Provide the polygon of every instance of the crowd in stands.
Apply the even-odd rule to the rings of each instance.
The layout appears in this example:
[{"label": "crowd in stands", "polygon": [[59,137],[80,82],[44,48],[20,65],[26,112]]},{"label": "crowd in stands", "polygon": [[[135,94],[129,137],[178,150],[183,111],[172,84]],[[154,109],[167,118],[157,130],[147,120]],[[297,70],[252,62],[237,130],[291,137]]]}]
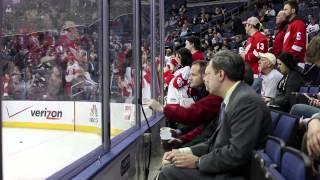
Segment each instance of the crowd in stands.
[{"label": "crowd in stands", "polygon": [[18,2],[6,3],[5,11],[3,15],[3,25],[1,28],[1,63],[3,75],[3,99],[28,100],[66,100],[70,99],[87,100],[99,100],[99,80],[100,71],[98,59],[98,46],[97,21],[97,6],[96,1],[79,1],[66,3],[61,1],[38,1],[22,2]]},{"label": "crowd in stands", "polygon": [[[14,100],[75,100],[98,101],[102,98],[100,90],[101,84],[101,58],[98,51],[99,36],[98,31],[100,25],[97,16],[98,9],[96,1],[74,1],[65,3],[47,0],[49,1],[38,1],[22,2],[14,4],[8,4],[4,14],[1,41],[1,54],[3,78],[3,99]],[[133,60],[131,40],[119,33],[124,32],[119,30],[121,23],[128,25],[126,18],[120,19],[121,17],[110,22],[110,43],[109,54],[111,62],[111,94],[115,101],[124,101],[134,95]],[[142,43],[141,53],[143,66],[143,90],[144,98],[151,98],[151,91],[150,44],[146,43]],[[127,15],[127,20],[131,17]]]},{"label": "crowd in stands", "polygon": [[[226,5],[200,7],[197,12],[189,8],[187,2],[176,4],[172,2],[170,9],[166,9],[167,18],[165,24],[166,35],[164,41],[166,47],[165,62],[163,70],[164,86],[167,91],[165,105],[161,105],[157,100],[149,100],[148,105],[154,110],[164,113],[172,130],[173,138],[168,142],[176,149],[165,153],[164,161],[174,165],[166,167],[160,172],[159,179],[225,179],[237,176],[248,177],[248,165],[252,150],[262,149],[273,128],[269,109],[285,112],[301,118],[302,134],[305,134],[305,143],[306,153],[315,160],[319,160],[320,152],[320,118],[319,114],[320,100],[319,92],[320,78],[320,60],[319,15],[317,11],[320,10],[318,1],[290,1],[276,3],[265,1],[255,4],[254,11],[244,12],[243,4],[238,4],[237,10],[248,15],[230,14],[234,10]],[[97,23],[86,26],[77,26],[77,22],[68,15],[60,15],[54,21],[50,16],[55,14],[55,7],[51,10],[38,8],[44,5],[36,0],[34,5],[40,12],[32,9],[24,14],[16,7],[7,6],[5,12],[9,20],[15,16],[25,16],[24,22],[37,27],[20,26],[29,29],[38,29],[38,25],[33,23],[39,17],[46,20],[45,29],[53,29],[49,31],[23,32],[18,35],[1,36],[1,53],[3,72],[3,99],[28,100],[65,100],[72,99],[97,101],[100,97],[100,69],[99,61]],[[119,35],[116,29],[111,29],[109,54],[111,61],[111,82],[110,87],[112,97],[119,97],[123,101],[131,102],[134,95],[134,62],[131,41]],[[141,52],[142,66],[142,90],[143,98],[151,99],[151,73],[150,44],[142,42]],[[77,10],[85,11],[87,7],[95,7],[94,2],[79,1],[72,15],[82,14]],[[300,93],[301,87],[311,85],[318,88],[317,93]],[[11,26],[9,22],[4,22],[4,32],[16,33],[20,27]],[[297,149],[302,141],[300,136],[295,144]],[[158,56],[155,60],[157,67],[161,66]],[[89,22],[97,16],[91,14]],[[320,172],[314,168],[315,175]],[[300,101],[300,96],[304,97],[304,101]],[[46,10],[51,13],[45,15]]]},{"label": "crowd in stands", "polygon": [[[210,11],[215,8],[205,7],[199,8],[200,14],[188,14],[189,8],[183,3],[179,9],[173,4],[168,13],[172,15],[166,24],[166,62],[168,67],[166,73],[170,70],[171,78],[164,77],[167,84],[178,82],[185,88],[187,81],[186,74],[178,71],[186,68],[186,64],[182,65],[179,59],[179,51],[186,48],[190,50],[194,62],[189,73],[189,97],[181,96],[177,93],[174,101],[163,105],[153,99],[148,105],[153,109],[164,113],[172,130],[173,137],[169,142],[173,149],[165,153],[163,157],[164,166],[157,179],[226,179],[240,176],[247,179],[251,176],[242,168],[249,163],[252,150],[263,149],[268,135],[274,135],[275,127],[274,120],[265,112],[278,111],[285,113],[289,113],[300,120],[295,142],[285,142],[290,146],[300,149],[313,161],[313,170],[312,175],[315,179],[319,178],[320,132],[320,126],[319,109],[320,105],[319,92],[319,66],[320,58],[318,50],[320,41],[318,33],[319,29],[319,5],[317,1],[290,1],[274,3],[267,1],[255,5],[256,11],[242,19],[233,14],[229,21],[225,16],[228,10],[217,7],[216,11]],[[203,73],[204,85],[210,96],[219,96],[223,98],[222,102],[216,99],[216,103],[221,105],[219,114],[211,112],[216,117],[208,117],[212,120],[206,123],[205,112],[197,113],[205,108],[201,105],[206,103],[207,98],[195,99],[191,92],[199,92],[203,87],[191,86],[194,76]],[[248,115],[245,122],[241,120],[244,115],[240,112],[252,113],[259,125],[251,123],[259,133],[251,131],[254,127],[242,128],[251,121]],[[209,61],[205,71],[191,72],[203,61]],[[255,102],[255,107],[249,102],[242,105],[238,100],[243,96]],[[318,89],[312,93],[301,93],[301,88],[305,86],[309,89]],[[249,86],[242,83],[249,75],[251,79],[250,90],[245,89]],[[168,91],[179,91],[180,86],[167,86]],[[187,98],[193,99],[187,105],[183,103]],[[201,23],[201,30],[197,31],[195,27]],[[217,15],[223,18],[212,21]],[[216,106],[212,105],[211,111],[216,111]],[[243,94],[237,91],[243,88]],[[258,95],[257,102],[253,94]],[[245,106],[244,110],[236,110]],[[251,141],[252,136],[257,139]],[[248,132],[242,132],[244,128]],[[196,52],[197,58],[193,57]]]},{"label": "crowd in stands", "polygon": [[73,21],[66,21],[63,31],[60,33],[50,31],[40,32],[33,32],[29,34],[24,34],[12,36],[4,36],[1,40],[2,57],[4,86],[4,99],[35,100],[40,100],[44,99],[51,100],[56,100],[69,99],[76,96],[80,99],[94,100],[98,98],[99,67],[98,62],[97,41],[97,34],[94,29],[82,27],[76,27]]}]

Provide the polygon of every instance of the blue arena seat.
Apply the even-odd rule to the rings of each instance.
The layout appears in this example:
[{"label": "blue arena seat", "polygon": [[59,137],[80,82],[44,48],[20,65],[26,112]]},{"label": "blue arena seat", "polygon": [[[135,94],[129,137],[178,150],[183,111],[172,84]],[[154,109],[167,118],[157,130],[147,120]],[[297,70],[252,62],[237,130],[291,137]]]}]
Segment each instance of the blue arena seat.
[{"label": "blue arena seat", "polygon": [[264,163],[260,165],[266,166],[270,166],[271,164],[275,164],[276,166],[280,166],[281,154],[282,149],[285,147],[285,144],[283,140],[277,137],[271,136],[269,136],[267,141],[265,149],[262,151],[258,151],[257,154],[258,158],[260,158],[260,162]]},{"label": "blue arena seat", "polygon": [[311,162],[309,158],[303,153],[302,152],[290,147],[285,147],[284,150],[281,161],[281,165],[280,172],[285,178],[285,179],[292,180],[308,180],[312,179],[312,175]]},{"label": "blue arena seat", "polygon": [[281,115],[282,114],[278,111],[272,110],[270,110],[272,121],[272,129],[275,129],[276,126]]},{"label": "blue arena seat", "polygon": [[295,135],[296,129],[298,125],[298,117],[293,116],[289,114],[282,114],[276,126],[273,130],[272,135],[280,138],[288,145],[295,145]]},{"label": "blue arena seat", "polygon": [[265,168],[265,179],[268,180],[286,180],[286,179],[276,168],[271,166],[272,167],[269,167]]},{"label": "blue arena seat", "polygon": [[311,86],[308,91],[308,94],[317,94],[319,91],[319,86]]},{"label": "blue arena seat", "polygon": [[309,87],[307,86],[301,86],[299,92],[302,93],[308,93],[309,91]]},{"label": "blue arena seat", "polygon": [[279,138],[273,136],[269,136],[264,150],[260,150],[253,152],[253,157],[251,162],[252,166],[251,172],[250,177],[251,175],[251,179],[261,179],[264,177],[265,171],[264,169],[270,166],[272,166],[276,167],[280,166],[281,154],[282,150],[285,146],[285,144],[283,140]]},{"label": "blue arena seat", "polygon": [[312,175],[311,162],[309,158],[305,154],[298,150],[291,147],[284,147],[283,149],[283,153],[281,159],[281,166],[279,167],[270,166],[264,168],[265,174],[265,178],[262,179],[273,180],[310,180],[312,179]]}]

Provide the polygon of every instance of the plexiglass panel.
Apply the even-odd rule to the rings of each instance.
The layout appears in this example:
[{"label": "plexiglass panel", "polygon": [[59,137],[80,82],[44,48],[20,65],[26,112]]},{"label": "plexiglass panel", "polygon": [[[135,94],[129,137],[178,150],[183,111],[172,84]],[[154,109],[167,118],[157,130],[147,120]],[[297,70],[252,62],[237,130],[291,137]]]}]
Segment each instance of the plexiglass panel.
[{"label": "plexiglass panel", "polygon": [[3,161],[4,179],[44,179],[87,154],[101,144],[101,68],[100,64],[102,60],[98,46],[101,35],[99,31],[100,27],[98,12],[99,1],[95,0],[86,1],[82,0],[5,0],[1,2],[4,9],[1,13],[1,25],[0,46],[3,90],[2,99],[3,144]]},{"label": "plexiglass panel", "polygon": [[143,0],[141,6],[141,35],[141,50],[142,70],[142,98],[145,99],[150,99],[151,97],[151,86],[152,82],[151,65],[151,13],[151,0]]},{"label": "plexiglass panel", "polygon": [[132,48],[133,44],[133,14],[132,16],[133,6],[132,1],[128,0],[114,0],[110,2],[110,18],[109,22],[110,30],[110,45],[109,54],[111,67],[110,68],[110,91],[111,95],[110,104],[111,136],[114,137],[128,129],[136,125],[136,121],[135,102],[136,94],[135,90],[136,86],[135,77],[138,73],[136,71]]},{"label": "plexiglass panel", "polygon": [[155,67],[155,82],[155,98],[161,102],[162,90],[162,83],[161,79],[164,77],[162,77],[161,68],[159,67],[164,66],[161,64],[160,55],[160,43],[162,43],[161,39],[160,38],[160,7],[159,0],[155,0],[155,40]]},{"label": "plexiglass panel", "polygon": [[[146,102],[152,98],[152,81],[154,80],[152,76],[152,63],[151,59],[152,57],[151,50],[152,52],[151,39],[152,22],[151,5],[151,0],[145,0],[141,2],[141,28],[140,26],[141,32],[140,36],[141,38],[141,60],[142,68],[141,66],[142,74],[141,80],[142,98],[142,102]],[[143,110],[144,110],[147,118],[149,118],[152,114],[152,110],[147,107],[148,106],[143,106]],[[143,113],[141,113],[142,120],[145,120]]]}]

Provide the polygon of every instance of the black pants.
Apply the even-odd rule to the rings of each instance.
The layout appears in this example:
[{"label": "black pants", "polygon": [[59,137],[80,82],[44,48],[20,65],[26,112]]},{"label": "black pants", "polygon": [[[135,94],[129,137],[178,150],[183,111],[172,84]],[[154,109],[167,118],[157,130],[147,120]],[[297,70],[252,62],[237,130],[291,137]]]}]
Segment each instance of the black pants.
[{"label": "black pants", "polygon": [[240,177],[232,177],[227,174],[213,174],[203,173],[196,169],[179,168],[172,166],[174,165],[168,165],[170,166],[165,166],[160,172],[159,177],[158,175],[158,180],[245,180],[244,178]]}]

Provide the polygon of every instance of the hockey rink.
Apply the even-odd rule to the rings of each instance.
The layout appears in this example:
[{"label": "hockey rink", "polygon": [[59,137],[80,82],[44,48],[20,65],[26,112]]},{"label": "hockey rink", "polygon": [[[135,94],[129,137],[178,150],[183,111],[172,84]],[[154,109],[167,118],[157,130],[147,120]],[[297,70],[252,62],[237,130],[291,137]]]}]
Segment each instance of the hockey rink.
[{"label": "hockey rink", "polygon": [[36,129],[20,128],[3,128],[3,171],[5,180],[19,180],[24,179],[33,180],[44,179],[66,166],[77,160],[97,147],[101,145],[101,135],[79,132],[51,130]]}]

